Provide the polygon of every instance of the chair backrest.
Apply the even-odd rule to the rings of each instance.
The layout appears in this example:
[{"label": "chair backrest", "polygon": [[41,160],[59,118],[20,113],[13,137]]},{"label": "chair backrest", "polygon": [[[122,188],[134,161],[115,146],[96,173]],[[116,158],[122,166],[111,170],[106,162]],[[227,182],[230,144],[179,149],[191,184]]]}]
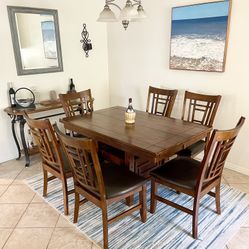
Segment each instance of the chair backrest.
[{"label": "chair backrest", "polygon": [[65,94],[59,94],[59,97],[63,107],[65,113],[67,117],[71,117],[77,115],[83,115],[89,113],[93,111],[93,100],[90,89],[82,91],[78,92],[74,92]]},{"label": "chair backrest", "polygon": [[215,116],[221,99],[221,95],[207,95],[186,91],[185,93],[183,106],[182,119],[183,120],[195,123],[198,123],[203,125],[212,126],[214,121]]},{"label": "chair backrest", "polygon": [[153,114],[160,115],[167,117],[170,117],[172,110],[176,97],[178,91],[176,90],[170,90],[157,88],[150,86],[149,86],[147,102],[146,112],[149,112]]},{"label": "chair backrest", "polygon": [[77,138],[68,136],[64,134],[55,126],[55,130],[60,140],[64,150],[68,158],[71,168],[73,174],[74,184],[81,187],[86,191],[103,198],[105,198],[105,191],[102,173],[97,153],[96,144],[92,139],[84,138]]},{"label": "chair backrest", "polygon": [[209,183],[220,177],[221,177],[224,166],[226,159],[239,132],[245,121],[245,117],[241,117],[239,121],[234,129],[226,130],[215,130],[213,131],[204,156],[202,163],[200,175],[199,182],[201,185]]},{"label": "chair backrest", "polygon": [[29,126],[33,137],[39,149],[42,159],[43,163],[52,168],[58,172],[63,173],[64,171],[64,167],[59,142],[57,138],[54,130],[49,120],[48,119],[42,120],[36,120],[26,117],[27,122]]}]

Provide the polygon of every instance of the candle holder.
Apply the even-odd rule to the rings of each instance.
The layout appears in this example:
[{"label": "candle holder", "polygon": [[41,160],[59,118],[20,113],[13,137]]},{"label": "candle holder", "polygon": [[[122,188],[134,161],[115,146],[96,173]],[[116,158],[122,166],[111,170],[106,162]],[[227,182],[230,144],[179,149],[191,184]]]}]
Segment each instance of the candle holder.
[{"label": "candle holder", "polygon": [[82,30],[81,35],[83,39],[80,40],[80,42],[84,44],[82,44],[82,49],[84,50],[86,58],[87,57],[89,57],[89,51],[92,50],[92,46],[91,41],[89,38],[89,34],[86,28],[86,24],[83,24],[83,32]]}]

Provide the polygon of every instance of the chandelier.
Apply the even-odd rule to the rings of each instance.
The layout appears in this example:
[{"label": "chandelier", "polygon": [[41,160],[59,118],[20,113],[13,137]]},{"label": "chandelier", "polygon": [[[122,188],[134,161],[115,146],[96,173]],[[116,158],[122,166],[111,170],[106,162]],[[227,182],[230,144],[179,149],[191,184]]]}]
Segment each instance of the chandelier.
[{"label": "chandelier", "polygon": [[[122,21],[122,24],[125,30],[126,30],[130,22],[137,21],[139,21],[147,17],[140,0],[127,0],[125,5],[123,9],[118,6],[118,5],[113,2],[116,0],[106,0],[104,8],[105,9],[101,12],[97,21],[100,22],[116,22],[120,20]],[[115,14],[111,9],[110,6],[114,6],[120,10],[120,14],[118,19]]]}]

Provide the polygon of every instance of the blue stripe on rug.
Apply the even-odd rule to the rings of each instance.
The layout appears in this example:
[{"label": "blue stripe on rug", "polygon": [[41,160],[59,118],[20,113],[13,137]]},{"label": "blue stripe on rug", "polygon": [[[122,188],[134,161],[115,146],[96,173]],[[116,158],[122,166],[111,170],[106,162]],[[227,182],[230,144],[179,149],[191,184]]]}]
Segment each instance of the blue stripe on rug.
[{"label": "blue stripe on rug", "polygon": [[[249,199],[248,195],[225,185],[221,185],[221,215],[216,214],[214,198],[207,195],[202,198],[199,213],[199,236],[198,240],[194,240],[191,235],[192,229],[192,216],[175,209],[162,203],[158,202],[157,209],[153,215],[148,212],[148,218],[146,223],[141,223],[139,212],[136,212],[129,216],[109,225],[108,233],[109,235],[109,248],[116,249],[138,249],[185,248],[223,248],[231,237],[246,220],[249,216]],[[102,246],[102,219],[101,210],[92,203],[88,202],[80,207],[79,219],[77,224],[78,228],[98,244]],[[56,179],[48,183],[48,195],[45,199],[49,204],[55,208],[61,213],[63,213],[63,198],[61,186],[61,182]],[[192,198],[183,194],[178,195],[173,191],[164,187],[159,186],[158,191],[159,195],[183,205],[188,208],[192,208]],[[26,180],[27,184],[36,192],[42,196],[43,182],[43,176],[40,174]],[[124,201],[120,202],[109,205],[108,212],[109,217],[127,208]],[[70,215],[66,217],[72,222],[73,221],[74,195],[69,195],[69,205]],[[148,183],[147,194],[147,207],[149,207],[150,201],[150,186]],[[69,189],[73,188],[73,183],[69,178],[68,183]],[[138,202],[138,195],[135,195],[135,202]]]}]

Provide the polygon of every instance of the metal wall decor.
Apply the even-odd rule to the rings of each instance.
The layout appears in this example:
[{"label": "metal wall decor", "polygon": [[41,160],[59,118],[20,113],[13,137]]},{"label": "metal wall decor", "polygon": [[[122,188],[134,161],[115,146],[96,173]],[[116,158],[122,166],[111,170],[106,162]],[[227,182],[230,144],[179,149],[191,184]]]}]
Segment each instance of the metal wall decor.
[{"label": "metal wall decor", "polygon": [[83,24],[83,32],[82,30],[81,35],[83,39],[79,41],[84,44],[82,44],[82,49],[84,50],[86,58],[87,57],[89,57],[89,50],[92,50],[92,46],[91,41],[89,38],[89,34],[86,28],[86,24]]}]

